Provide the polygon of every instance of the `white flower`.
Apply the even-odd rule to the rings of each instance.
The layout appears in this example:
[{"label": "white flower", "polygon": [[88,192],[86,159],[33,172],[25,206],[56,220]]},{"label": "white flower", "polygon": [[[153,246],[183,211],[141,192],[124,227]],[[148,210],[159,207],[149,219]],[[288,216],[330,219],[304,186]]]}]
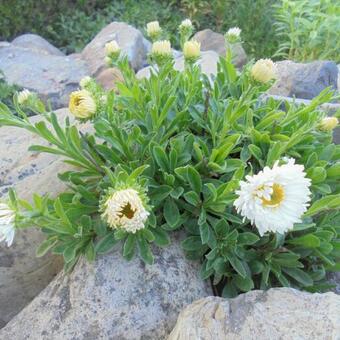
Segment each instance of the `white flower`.
[{"label": "white flower", "polygon": [[226,40],[231,43],[234,43],[240,41],[240,39],[241,29],[238,27],[233,27],[229,29],[225,35]]},{"label": "white flower", "polygon": [[72,114],[76,117],[82,119],[90,118],[92,116],[96,113],[97,107],[96,103],[93,97],[90,92],[84,89],[81,90],[72,92],[70,95],[69,104],[69,109]]},{"label": "white flower", "polygon": [[200,43],[194,40],[190,40],[185,42],[183,48],[183,52],[185,59],[197,59],[200,55]]},{"label": "white flower", "polygon": [[21,91],[20,91],[17,96],[17,98],[18,104],[22,105],[26,103],[33,94],[29,90],[25,89]]},{"label": "white flower", "polygon": [[166,40],[162,40],[164,41],[157,41],[153,43],[152,48],[152,54],[171,56],[172,54],[171,45],[170,41]]},{"label": "white flower", "polygon": [[89,76],[87,76],[83,77],[80,81],[79,84],[81,88],[85,88],[91,81],[93,79]]},{"label": "white flower", "polygon": [[118,45],[117,41],[113,40],[113,41],[106,43],[105,46],[106,55],[119,54],[121,49],[120,48],[119,43]]},{"label": "white flower", "polygon": [[301,222],[301,217],[307,208],[311,193],[309,189],[312,181],[304,176],[306,176],[303,165],[296,165],[294,159],[290,158],[287,163],[279,166],[277,161],[272,168],[266,167],[256,175],[246,177],[247,181],[240,181],[240,190],[236,191],[239,197],[235,200],[234,205],[239,213],[244,217],[249,219],[257,228],[261,236],[268,231],[283,233],[293,228],[294,224]]},{"label": "white flower", "polygon": [[182,29],[192,29],[193,27],[192,23],[190,19],[186,19],[182,21],[179,27],[180,31]]},{"label": "white flower", "polygon": [[139,230],[145,228],[145,223],[150,213],[145,209],[142,199],[136,190],[132,189],[124,189],[116,191],[110,196],[108,198],[104,204],[104,211],[102,217],[106,219],[110,227],[116,229],[121,228],[129,232],[134,233]]},{"label": "white flower", "polygon": [[158,21],[155,21],[147,23],[147,34],[149,37],[154,39],[160,35],[162,30],[160,26]]},{"label": "white flower", "polygon": [[14,225],[15,217],[15,213],[8,205],[4,203],[0,203],[0,242],[4,241],[6,242],[8,247],[12,245],[14,239],[15,233],[15,223]]},{"label": "white flower", "polygon": [[276,78],[276,67],[272,60],[270,59],[259,59],[253,66],[251,70],[251,74],[254,79],[260,82],[265,83],[271,80]]}]

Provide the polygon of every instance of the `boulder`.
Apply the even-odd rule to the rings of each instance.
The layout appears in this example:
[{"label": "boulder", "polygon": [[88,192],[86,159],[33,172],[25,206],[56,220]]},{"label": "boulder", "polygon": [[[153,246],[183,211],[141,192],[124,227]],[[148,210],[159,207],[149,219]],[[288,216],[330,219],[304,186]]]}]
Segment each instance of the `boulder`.
[{"label": "boulder", "polygon": [[281,61],[276,63],[278,79],[269,91],[270,94],[307,99],[311,99],[318,95],[323,90],[327,87],[337,89],[338,69],[336,64],[331,61],[317,61],[309,63],[297,63],[287,60],[289,61]]},{"label": "boulder", "polygon": [[[40,258],[35,256],[36,248],[46,238],[39,230],[31,228],[17,232],[12,246],[8,248],[1,242],[0,250],[0,328],[23,308],[52,280],[62,267],[62,262],[60,258],[50,255]],[[66,186],[57,177],[57,172],[66,171],[69,167],[54,155],[26,151],[29,145],[36,144],[47,145],[40,138],[24,130],[13,127],[0,127],[0,198],[5,197],[9,187],[14,187],[21,198],[29,200],[34,192],[42,195],[47,193],[52,197],[65,190]],[[67,109],[57,111],[58,117],[63,118],[67,115]],[[42,120],[39,116],[31,117],[31,121]]]},{"label": "boulder", "polygon": [[117,88],[116,83],[119,82],[123,82],[124,80],[123,76],[119,69],[117,68],[106,68],[108,69],[103,69],[97,77],[97,82],[106,90],[112,90],[110,89],[116,90]]},{"label": "boulder", "polygon": [[27,33],[29,34],[24,34],[19,36],[12,41],[12,45],[16,46],[29,49],[37,52],[42,53],[49,55],[64,56],[64,53],[50,43],[46,40],[38,35]]},{"label": "boulder", "polygon": [[97,76],[106,66],[104,59],[105,57],[105,44],[113,40],[117,41],[122,50],[128,57],[131,65],[135,70],[139,70],[146,62],[146,58],[149,47],[150,49],[150,44],[144,38],[141,32],[135,28],[123,22],[112,22],[101,30],[89,44],[83,49],[82,56],[89,66],[90,74],[93,76]]},{"label": "boulder", "polygon": [[70,92],[78,88],[78,84],[81,78],[88,74],[88,71],[84,61],[64,56],[60,56],[43,53],[39,51],[20,47],[11,44],[0,48],[0,68],[4,73],[6,80],[9,84],[14,84],[38,93],[39,97],[45,101],[50,101],[53,109],[67,106]]},{"label": "boulder", "polygon": [[171,245],[163,249],[154,249],[155,261],[154,265],[145,265],[138,257],[129,262],[122,258],[120,250],[116,250],[112,253],[98,257],[94,263],[89,263],[85,260],[81,259],[69,275],[61,273],[19,314],[6,325],[0,332],[0,339],[38,339],[42,340],[101,339],[123,340],[152,339],[166,339],[174,325],[179,312],[184,306],[198,298],[204,297],[211,294],[211,286],[200,279],[198,274],[199,264],[186,260],[179,244],[181,237],[176,234]]},{"label": "boulder", "polygon": [[226,55],[226,46],[231,47],[233,59],[234,64],[239,68],[240,68],[247,63],[247,56],[243,48],[241,43],[231,44],[227,44],[223,35],[215,32],[210,29],[206,29],[196,33],[193,38],[194,39],[201,43],[201,50],[204,51],[211,50],[217,52],[219,55],[224,56]]},{"label": "boulder", "polygon": [[252,291],[232,299],[225,299],[217,297],[209,297],[195,302],[184,309],[179,316],[177,323],[168,340],[222,340],[226,339],[239,340],[254,340],[259,339],[264,340],[283,339],[288,340],[339,339],[340,331],[340,297],[333,293],[319,294],[312,294],[288,288],[276,288],[266,291]]},{"label": "boulder", "polygon": [[[207,74],[208,76],[212,75],[216,75],[217,71],[217,63],[219,59],[219,55],[215,52],[213,51],[206,51],[201,53],[201,56],[198,62],[198,64],[201,68],[203,73]],[[140,79],[144,78],[144,77],[148,78],[150,75],[150,71],[152,67],[153,66],[147,66],[139,71],[136,76]],[[174,68],[180,71],[183,71],[184,67],[184,56],[181,56],[176,59],[175,60]]]}]

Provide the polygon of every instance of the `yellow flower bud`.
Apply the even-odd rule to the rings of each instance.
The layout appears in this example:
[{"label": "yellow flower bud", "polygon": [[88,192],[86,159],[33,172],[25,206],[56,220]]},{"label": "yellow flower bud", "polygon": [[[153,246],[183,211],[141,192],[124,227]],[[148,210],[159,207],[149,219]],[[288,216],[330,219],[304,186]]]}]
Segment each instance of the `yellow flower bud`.
[{"label": "yellow flower bud", "polygon": [[200,43],[194,40],[190,40],[185,42],[183,48],[183,52],[185,59],[195,59],[199,58],[200,54]]},{"label": "yellow flower bud", "polygon": [[118,54],[120,53],[120,47],[117,42],[117,41],[114,40],[105,44],[105,50],[107,55]]},{"label": "yellow flower bud", "polygon": [[95,114],[97,106],[90,92],[86,90],[82,89],[84,90],[75,91],[70,94],[69,107],[70,112],[77,118],[84,119],[89,118]]},{"label": "yellow flower bud", "polygon": [[320,124],[320,129],[324,131],[331,131],[335,128],[337,127],[338,123],[338,119],[335,117],[326,117],[324,118],[323,118]]},{"label": "yellow flower bud", "polygon": [[153,43],[152,48],[152,54],[160,55],[165,56],[171,56],[172,54],[171,45],[170,41],[166,40],[162,40],[164,41],[157,41]]},{"label": "yellow flower bud", "polygon": [[271,80],[276,78],[276,67],[275,65],[271,59],[259,59],[253,66],[251,70],[251,74],[254,79],[260,82],[265,83],[269,82]]},{"label": "yellow flower bud", "polygon": [[147,25],[147,34],[149,37],[153,39],[158,37],[161,33],[162,30],[160,26],[158,21],[152,21],[154,22],[149,22]]}]

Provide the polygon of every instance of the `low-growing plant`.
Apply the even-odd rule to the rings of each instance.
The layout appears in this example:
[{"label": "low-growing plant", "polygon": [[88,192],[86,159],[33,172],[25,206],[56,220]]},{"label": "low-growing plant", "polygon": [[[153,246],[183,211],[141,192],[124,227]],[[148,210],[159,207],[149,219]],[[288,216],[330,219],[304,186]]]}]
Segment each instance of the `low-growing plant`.
[{"label": "low-growing plant", "polygon": [[[83,255],[91,262],[99,255],[120,247],[124,258],[130,260],[138,253],[142,260],[151,266],[154,261],[153,247],[165,247],[171,242],[170,234],[181,229],[185,236],[181,244],[188,258],[202,263],[201,279],[211,279],[219,294],[229,297],[253,289],[287,286],[316,291],[327,290],[326,272],[339,270],[340,249],[339,228],[340,215],[339,172],[340,146],[332,143],[332,129],[338,124],[335,117],[325,119],[318,105],[331,101],[332,93],[328,88],[306,106],[297,106],[286,103],[286,111],[281,110],[282,102],[273,99],[265,100],[263,95],[271,85],[276,66],[268,59],[247,65],[241,73],[233,66],[230,51],[218,61],[216,76],[207,77],[196,62],[199,58],[199,44],[188,40],[183,44],[185,67],[183,71],[174,70],[170,42],[155,40],[150,57],[153,64],[148,78],[138,79],[115,41],[107,46],[107,61],[122,72],[125,81],[117,84],[117,93],[105,91],[89,76],[82,80],[80,90],[71,94],[70,110],[78,121],[67,118],[61,125],[55,112],[47,112],[36,96],[27,93],[13,97],[18,116],[14,116],[4,103],[0,105],[0,126],[15,126],[26,129],[49,142],[49,146],[33,145],[29,150],[59,155],[74,168],[59,174],[59,178],[67,183],[69,189],[54,198],[35,194],[31,203],[16,197],[14,189],[9,192],[9,201],[0,205],[0,237],[11,245],[16,230],[32,226],[40,228],[47,236],[36,252],[40,257],[49,251],[63,256],[66,270],[70,270]],[[41,114],[41,122],[31,123],[24,111],[27,107]],[[93,123],[94,132],[83,132],[81,122]],[[179,30],[189,38],[188,31],[192,27],[188,21]]]},{"label": "low-growing plant", "polygon": [[329,59],[340,62],[340,42],[338,37],[338,33],[340,29],[340,9],[338,1],[334,0],[298,0],[294,1],[286,0],[282,0],[279,4],[275,5],[276,10],[275,17],[276,20],[275,25],[277,36],[282,37],[276,56],[284,57],[292,60],[301,61],[311,61],[319,59]]}]

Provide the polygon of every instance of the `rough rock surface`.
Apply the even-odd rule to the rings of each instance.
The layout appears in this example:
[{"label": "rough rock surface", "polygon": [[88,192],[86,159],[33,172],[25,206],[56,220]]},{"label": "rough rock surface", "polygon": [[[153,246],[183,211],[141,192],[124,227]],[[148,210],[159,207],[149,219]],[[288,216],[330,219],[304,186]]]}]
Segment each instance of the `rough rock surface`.
[{"label": "rough rock surface", "polygon": [[330,86],[334,89],[337,89],[338,69],[336,64],[331,61],[317,61],[309,63],[297,63],[287,60],[289,61],[281,61],[276,63],[277,67],[278,80],[269,91],[270,94],[280,95],[289,97],[293,97],[305,99],[311,99],[318,95],[323,89]]},{"label": "rough rock surface", "polygon": [[118,82],[123,82],[124,80],[123,76],[119,69],[115,68],[108,68],[103,70],[102,70],[98,76],[97,77],[97,82],[101,85],[102,85],[104,89],[109,90],[114,89],[115,91],[117,87],[116,84]]},{"label": "rough rock surface", "polygon": [[[225,39],[223,35],[215,32],[210,29],[206,29],[196,33],[193,38],[201,43],[201,50],[203,51],[212,50],[216,52],[220,55],[225,56],[226,54],[226,44]],[[243,48],[241,43],[229,45],[231,48],[233,57],[233,61],[238,68],[240,68],[247,63],[247,56]]]},{"label": "rough rock surface", "polygon": [[211,287],[198,277],[198,263],[186,261],[177,239],[173,239],[172,244],[164,249],[154,249],[155,264],[147,267],[140,259],[136,258],[129,262],[123,259],[119,250],[100,257],[92,264],[81,259],[71,274],[65,275],[60,273],[41,294],[37,297],[19,314],[6,325],[0,332],[0,339],[33,339],[46,340],[97,339],[130,340],[144,339],[157,340],[165,339],[175,324],[179,311],[186,305],[198,298],[211,295]]},{"label": "rough rock surface", "polygon": [[97,76],[106,66],[104,61],[105,55],[105,44],[113,40],[116,40],[124,53],[128,56],[131,65],[136,71],[143,67],[146,61],[146,56],[150,45],[143,36],[141,32],[135,28],[123,22],[112,22],[112,23],[103,28],[95,37],[84,49],[82,53],[82,57],[88,64],[91,75]]},{"label": "rough rock surface", "polygon": [[[12,246],[8,249],[5,244],[1,243],[0,250],[0,328],[23,308],[49,283],[63,266],[59,258],[49,255],[40,258],[36,257],[35,252],[38,245],[44,240],[45,236],[38,229],[30,229],[17,232]],[[65,185],[57,178],[58,171],[67,171],[67,166],[63,163],[56,156],[42,153],[34,153],[27,151],[28,146],[34,144],[45,144],[39,138],[23,130],[13,127],[0,127],[0,198],[5,196],[9,187],[14,186],[20,198],[30,200],[34,192],[41,194],[49,193],[51,197],[66,189]],[[57,110],[58,117],[62,119],[67,114],[67,110]],[[42,118],[35,116],[30,119],[36,121]]]},{"label": "rough rock surface", "polygon": [[41,99],[45,101],[50,100],[54,109],[67,106],[70,92],[78,88],[78,84],[81,78],[88,74],[88,71],[84,61],[64,56],[58,56],[44,53],[36,50],[19,47],[12,44],[0,48],[0,68],[4,73],[7,82],[11,84],[15,84],[38,93]]},{"label": "rough rock surface", "polygon": [[40,53],[44,53],[49,55],[64,56],[64,53],[50,43],[46,40],[38,35],[34,34],[27,33],[19,36],[12,41],[12,45],[25,48],[32,50],[34,50]]},{"label": "rough rock surface", "polygon": [[312,294],[287,288],[278,288],[267,291],[252,291],[232,299],[224,299],[217,297],[209,297],[195,302],[183,310],[179,316],[177,323],[168,340],[223,340],[227,339],[238,340],[271,340],[275,339],[296,340],[317,340],[324,339],[335,340],[340,338],[340,297],[333,293],[319,294]]},{"label": "rough rock surface", "polygon": [[[198,63],[201,67],[203,73],[209,75],[213,74],[214,76],[217,72],[217,63],[219,59],[219,55],[216,52],[212,51],[206,51],[201,53],[201,57]],[[147,79],[150,75],[150,72],[151,66],[147,66],[139,71],[136,76],[140,79],[147,77]],[[184,70],[184,58],[185,57],[181,56],[179,58],[175,59],[175,61],[174,68],[180,71]]]}]

